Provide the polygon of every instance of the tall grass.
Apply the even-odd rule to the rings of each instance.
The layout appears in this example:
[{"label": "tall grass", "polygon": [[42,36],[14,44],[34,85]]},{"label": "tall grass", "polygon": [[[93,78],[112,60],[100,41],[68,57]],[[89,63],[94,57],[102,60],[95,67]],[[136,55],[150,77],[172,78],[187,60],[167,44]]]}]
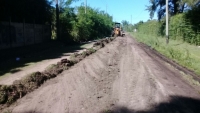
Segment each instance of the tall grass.
[{"label": "tall grass", "polygon": [[170,42],[167,46],[165,38],[154,35],[150,35],[139,33],[129,33],[140,42],[142,42],[153,48],[162,54],[171,59],[175,61],[181,65],[188,68],[192,70],[196,73],[200,75],[200,48],[196,47],[198,46],[191,45],[183,41],[177,40],[170,40]]}]

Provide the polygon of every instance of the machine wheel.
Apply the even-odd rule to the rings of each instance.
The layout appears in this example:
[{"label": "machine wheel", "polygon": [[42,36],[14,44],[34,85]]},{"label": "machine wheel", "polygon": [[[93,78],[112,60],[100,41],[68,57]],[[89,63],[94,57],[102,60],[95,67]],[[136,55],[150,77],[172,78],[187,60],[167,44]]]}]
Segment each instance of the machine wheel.
[{"label": "machine wheel", "polygon": [[112,31],[111,36],[112,37],[114,37],[115,34],[114,31]]},{"label": "machine wheel", "polygon": [[114,38],[115,38],[119,35],[116,34],[114,34]]},{"label": "machine wheel", "polygon": [[122,33],[119,29],[119,36],[122,36]]}]

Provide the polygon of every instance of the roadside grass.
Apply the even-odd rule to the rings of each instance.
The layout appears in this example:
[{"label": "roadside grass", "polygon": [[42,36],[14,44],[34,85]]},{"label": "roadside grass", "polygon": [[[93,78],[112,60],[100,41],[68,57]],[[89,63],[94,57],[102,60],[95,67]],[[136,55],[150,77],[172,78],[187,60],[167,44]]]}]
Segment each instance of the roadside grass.
[{"label": "roadside grass", "polygon": [[0,65],[0,78],[5,77],[7,75],[21,71],[22,68],[25,68],[31,65],[41,61],[49,59],[58,58],[64,55],[68,52],[76,52],[78,50],[84,49],[90,44],[86,44],[74,45],[65,46],[62,44],[56,44],[56,46],[51,47],[35,51],[24,55],[24,57],[22,57],[21,56],[20,61],[16,61],[15,58],[13,58],[5,62],[1,62]]},{"label": "roadside grass", "polygon": [[162,54],[171,59],[175,61],[179,64],[193,71],[197,74],[200,75],[200,48],[196,46],[188,44],[188,43],[176,40],[169,40],[169,44],[166,44],[166,39],[162,37],[146,35],[147,34],[135,33],[131,32],[130,34],[140,42],[144,43],[153,48]]}]

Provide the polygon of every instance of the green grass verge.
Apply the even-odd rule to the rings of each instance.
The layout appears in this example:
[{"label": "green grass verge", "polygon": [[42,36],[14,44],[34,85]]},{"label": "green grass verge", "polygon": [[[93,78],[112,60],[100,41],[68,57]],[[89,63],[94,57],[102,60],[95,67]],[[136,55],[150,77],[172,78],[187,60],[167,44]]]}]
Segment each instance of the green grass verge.
[{"label": "green grass verge", "polygon": [[131,33],[133,32],[129,33],[135,38],[138,40],[136,41],[142,42],[153,48],[162,54],[171,59],[175,61],[179,64],[183,66],[189,68],[187,69],[193,70],[196,74],[200,75],[200,48],[196,46],[192,45],[189,44],[178,40],[170,40],[168,45],[167,43],[166,45],[166,39],[162,37],[154,36],[147,35],[143,34],[136,32],[138,33]]}]

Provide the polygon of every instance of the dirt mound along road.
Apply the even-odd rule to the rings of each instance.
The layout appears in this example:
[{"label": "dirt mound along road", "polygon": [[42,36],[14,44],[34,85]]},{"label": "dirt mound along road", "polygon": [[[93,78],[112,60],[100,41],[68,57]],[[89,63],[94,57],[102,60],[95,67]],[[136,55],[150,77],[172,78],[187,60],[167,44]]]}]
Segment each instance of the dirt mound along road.
[{"label": "dirt mound along road", "polygon": [[[12,85],[0,85],[0,110],[16,101],[17,99],[21,98],[28,93],[32,92],[45,82],[47,80],[55,77],[61,73],[65,70],[69,69],[70,67],[84,59],[85,57],[90,55],[97,51],[92,47],[87,49],[86,50],[79,54],[80,53],[75,53],[71,55],[70,60],[66,59],[61,59],[61,61],[59,62],[56,63],[58,64],[51,65],[43,72],[34,72],[26,76],[19,80],[15,80]],[[109,40],[113,38],[108,38],[106,39],[102,39],[95,43],[94,44],[93,46],[98,48],[99,49],[103,47],[105,46],[100,46],[109,43],[108,39]]]},{"label": "dirt mound along road", "polygon": [[[180,73],[171,67],[167,65],[162,61],[158,60],[154,57],[149,56],[138,44],[135,40],[128,35],[125,37],[119,37],[95,53],[86,58],[68,70],[61,73],[61,75],[44,83],[41,87],[17,101],[17,103],[8,108],[8,109],[14,113],[82,113],[92,113],[107,112],[120,106],[127,108],[125,109],[117,109],[116,113],[126,113],[142,111],[144,113],[148,113],[148,111],[152,113],[160,112],[165,113],[172,112],[170,113],[190,112],[196,113],[200,111],[199,103],[200,96],[196,90],[185,81],[182,78]],[[192,104],[186,100],[184,102],[183,98],[189,98],[197,102],[192,106],[188,104]],[[176,100],[176,104],[171,107],[172,97]],[[130,108],[132,111],[125,110]]]}]

